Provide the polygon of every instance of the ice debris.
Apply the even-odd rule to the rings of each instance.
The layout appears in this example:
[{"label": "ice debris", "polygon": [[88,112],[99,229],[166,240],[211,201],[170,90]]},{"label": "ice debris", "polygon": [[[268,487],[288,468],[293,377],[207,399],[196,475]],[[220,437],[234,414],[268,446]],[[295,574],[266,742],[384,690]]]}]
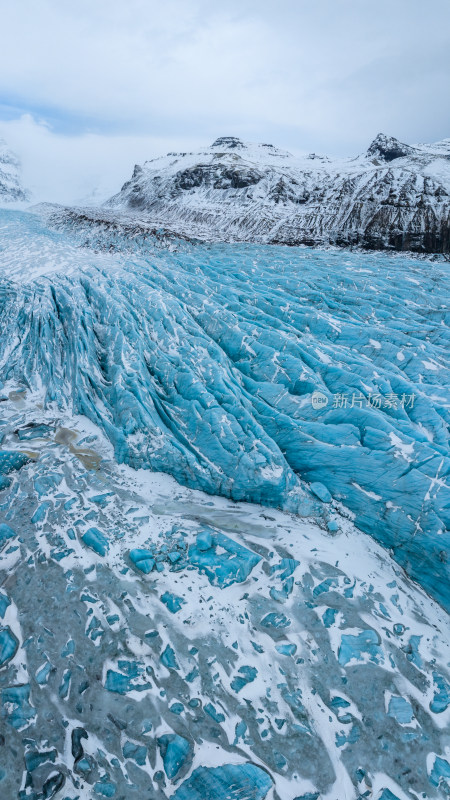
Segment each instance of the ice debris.
[{"label": "ice debris", "polygon": [[243,546],[218,531],[203,531],[197,535],[196,542],[189,547],[188,559],[190,563],[206,574],[211,583],[223,588],[235,582],[242,582],[246,580],[255,566],[260,561],[260,557]]},{"label": "ice debris", "polygon": [[86,545],[88,547],[101,556],[105,556],[108,550],[109,546],[107,538],[97,528],[93,527],[88,530],[81,536],[82,540]]}]

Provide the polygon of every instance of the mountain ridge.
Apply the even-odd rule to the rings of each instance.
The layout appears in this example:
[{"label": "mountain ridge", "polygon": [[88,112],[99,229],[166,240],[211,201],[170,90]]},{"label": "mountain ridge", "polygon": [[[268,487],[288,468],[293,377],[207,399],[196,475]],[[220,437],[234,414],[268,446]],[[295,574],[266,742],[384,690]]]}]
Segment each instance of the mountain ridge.
[{"label": "mountain ridge", "polygon": [[302,157],[296,157],[269,144],[252,144],[230,136],[219,137],[212,145],[196,153],[169,153],[136,166],[130,179],[102,208],[131,214],[144,220],[171,228],[175,233],[205,240],[307,245],[330,244],[348,246],[358,245],[371,249],[406,250],[429,253],[448,253],[450,249],[450,138],[433,144],[406,145],[393,137],[378,134],[364,154],[351,158],[333,159],[313,153]]},{"label": "mountain ridge", "polygon": [[21,180],[21,167],[19,159],[9,148],[4,139],[0,138],[0,203],[21,203],[30,200],[30,193],[23,188]]}]

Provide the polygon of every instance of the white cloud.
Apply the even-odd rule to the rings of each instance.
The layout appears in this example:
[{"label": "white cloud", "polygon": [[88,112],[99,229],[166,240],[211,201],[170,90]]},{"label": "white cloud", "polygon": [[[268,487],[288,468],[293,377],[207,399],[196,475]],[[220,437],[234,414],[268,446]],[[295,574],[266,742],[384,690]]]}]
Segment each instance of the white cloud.
[{"label": "white cloud", "polygon": [[[119,190],[124,181],[130,178],[134,163],[141,163],[150,158],[165,154],[168,150],[185,148],[189,143],[183,138],[120,135],[112,136],[93,134],[70,136],[55,133],[45,123],[36,121],[31,115],[24,115],[20,119],[0,123],[0,138],[4,138],[21,159],[24,186],[32,192],[33,200],[66,203],[80,203],[95,191],[97,199],[101,201]],[[192,147],[197,147],[204,142],[191,140]]]},{"label": "white cloud", "polygon": [[[126,178],[133,163],[164,151],[206,143],[218,135],[233,134],[260,141],[270,141],[286,149],[349,154],[360,152],[381,129],[409,142],[438,139],[450,135],[450,110],[446,100],[450,59],[450,7],[447,0],[379,0],[375,5],[367,0],[235,0],[220,4],[210,0],[76,0],[22,0],[18,3],[0,0],[2,29],[0,56],[0,98],[19,111],[52,123],[53,132],[27,119],[9,124],[9,140],[27,163],[33,150],[60,170],[69,170],[68,182],[83,181],[80,172],[102,174],[109,158],[111,177]],[[62,131],[74,133],[70,139],[57,134]]]}]

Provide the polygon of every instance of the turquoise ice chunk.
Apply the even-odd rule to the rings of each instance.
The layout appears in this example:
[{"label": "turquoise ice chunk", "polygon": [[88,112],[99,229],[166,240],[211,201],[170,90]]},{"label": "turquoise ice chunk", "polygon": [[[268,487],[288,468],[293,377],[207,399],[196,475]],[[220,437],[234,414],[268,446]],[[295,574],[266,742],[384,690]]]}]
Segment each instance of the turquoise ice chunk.
[{"label": "turquoise ice chunk", "polygon": [[[30,459],[26,454],[16,451],[8,451],[0,451],[0,476],[4,476],[16,470],[21,469],[24,465],[30,461]],[[9,481],[5,478],[5,483],[0,485],[0,489],[9,485]]]},{"label": "turquoise ice chunk", "polygon": [[63,674],[60,685],[58,691],[59,695],[62,699],[66,699],[68,697],[70,685],[71,677],[71,671],[68,669],[66,669]]},{"label": "turquoise ice chunk", "polygon": [[327,608],[322,617],[324,625],[327,628],[331,627],[334,623],[338,612],[337,609],[331,608]]},{"label": "turquoise ice chunk", "polygon": [[310,489],[322,502],[327,503],[331,503],[332,497],[329,491],[325,485],[320,482],[314,482],[310,484]]},{"label": "turquoise ice chunk", "polygon": [[237,693],[242,689],[249,683],[255,680],[257,674],[257,670],[255,667],[245,666],[241,666],[238,671],[238,675],[232,680],[231,684],[231,688]]},{"label": "turquoise ice chunk", "polygon": [[235,738],[233,742],[233,746],[236,746],[241,738],[243,741],[247,730],[247,724],[242,720],[236,724],[235,729]]},{"label": "turquoise ice chunk", "polygon": [[45,685],[48,681],[52,666],[47,660],[44,665],[36,672],[35,677],[37,683],[41,685]]},{"label": "turquoise ice chunk", "polygon": [[11,605],[11,601],[7,595],[1,592],[0,593],[0,618],[2,618],[3,619],[6,613],[7,608]]},{"label": "turquoise ice chunk", "polygon": [[448,761],[438,756],[436,756],[430,776],[430,781],[435,787],[439,787],[442,782],[443,787],[447,783],[447,789],[450,789],[450,765]]},{"label": "turquoise ice chunk", "polygon": [[177,734],[165,734],[157,739],[164,765],[164,769],[168,778],[172,780],[178,773],[185,763],[190,753],[192,753],[192,747],[187,739]]},{"label": "turquoise ice chunk", "polygon": [[73,655],[75,651],[75,644],[74,640],[70,638],[64,646],[61,651],[61,658],[65,658],[70,655]]},{"label": "turquoise ice chunk", "polygon": [[147,748],[143,745],[139,745],[132,742],[128,740],[124,743],[122,751],[124,756],[124,758],[133,760],[140,766],[144,766],[146,761],[147,755]]},{"label": "turquoise ice chunk", "polygon": [[173,614],[177,613],[182,607],[185,602],[183,598],[169,592],[165,592],[161,597],[161,601],[165,604],[169,611]]},{"label": "turquoise ice chunk", "polygon": [[116,785],[112,782],[104,779],[98,782],[94,786],[94,792],[102,797],[108,798],[112,798],[116,793]]},{"label": "turquoise ice chunk", "polygon": [[[342,747],[347,744],[353,744],[359,740],[361,733],[359,726],[355,724],[350,729],[349,733],[342,731],[336,733],[335,739],[336,747]],[[350,715],[344,715],[343,717],[339,717],[339,721],[344,724],[347,724],[352,721]],[[346,717],[344,720],[344,716]]]},{"label": "turquoise ice chunk", "polygon": [[30,688],[29,684],[21,684],[23,685],[12,686],[1,690],[1,700],[3,708],[3,712],[6,717],[9,724],[17,730],[21,730],[29,725],[35,717],[36,713],[30,702]]},{"label": "turquoise ice chunk", "polygon": [[172,796],[173,800],[204,800],[208,799],[221,800],[230,800],[235,797],[241,800],[264,800],[272,786],[272,779],[266,771],[250,763],[228,764],[217,767],[197,767],[189,778],[185,780]]},{"label": "turquoise ice chunk", "polygon": [[444,677],[434,671],[433,676],[433,680],[436,687],[433,699],[430,704],[431,711],[435,713],[442,713],[450,706],[450,684],[446,681]]},{"label": "turquoise ice chunk", "polygon": [[189,547],[188,554],[189,562],[207,575],[211,584],[224,588],[236,582],[242,582],[246,580],[255,566],[260,561],[260,557],[240,544],[219,532],[215,531],[210,534],[212,545],[206,549],[198,549],[197,542]]},{"label": "turquoise ice chunk", "polygon": [[0,628],[0,667],[1,667],[8,663],[16,654],[19,646],[19,642],[17,638],[12,632],[10,626]]},{"label": "turquoise ice chunk", "polygon": [[48,779],[44,783],[42,789],[42,795],[43,800],[50,800],[55,797],[56,797],[60,790],[64,786],[66,778],[64,774],[61,771],[53,772]]},{"label": "turquoise ice chunk", "polygon": [[51,501],[44,501],[39,505],[31,518],[31,522],[34,524],[37,524],[42,521],[45,517],[47,513],[52,506]]},{"label": "turquoise ice chunk", "polygon": [[108,504],[109,500],[112,495],[113,494],[109,492],[104,494],[100,495],[93,496],[89,498],[90,502],[91,502],[95,503],[103,508]]},{"label": "turquoise ice chunk", "polygon": [[130,678],[114,670],[108,670],[106,675],[105,688],[112,693],[125,694],[133,689],[132,687]]},{"label": "turquoise ice chunk", "polygon": [[0,548],[4,546],[8,540],[14,538],[16,535],[15,531],[11,527],[5,523],[0,523]]},{"label": "turquoise ice chunk", "polygon": [[40,752],[35,750],[30,750],[25,753],[25,764],[28,771],[32,772],[36,769],[42,764],[50,762],[55,764],[57,753],[56,749],[49,750]]},{"label": "turquoise ice chunk", "polygon": [[350,705],[349,701],[348,701],[341,697],[337,695],[332,698],[330,705],[332,709],[348,708]]},{"label": "turquoise ice chunk", "polygon": [[88,547],[101,556],[105,556],[109,548],[109,543],[106,537],[96,528],[94,527],[87,530],[81,537],[82,540],[86,545]]},{"label": "turquoise ice chunk", "polygon": [[61,482],[63,478],[63,475],[55,473],[49,473],[51,474],[42,475],[35,478],[34,483],[35,490],[39,496],[44,496],[52,492]]},{"label": "turquoise ice chunk", "polygon": [[399,696],[391,696],[388,709],[388,715],[392,717],[400,724],[410,724],[414,716],[412,706],[406,698]]},{"label": "turquoise ice chunk", "polygon": [[337,587],[338,583],[337,579],[333,578],[327,578],[315,587],[313,591],[313,597],[317,597],[324,593],[325,593],[336,587]]},{"label": "turquoise ice chunk", "polygon": [[196,537],[196,546],[197,550],[203,552],[210,549],[213,545],[213,539],[210,531],[206,529],[198,533]]},{"label": "turquoise ice chunk", "polygon": [[368,655],[370,660],[378,664],[383,662],[383,655],[378,634],[372,629],[361,631],[358,635],[343,634],[341,638],[341,643],[338,653],[338,660],[341,665],[345,665],[353,659],[359,661],[364,660],[364,654]]},{"label": "turquoise ice chunk", "polygon": [[177,662],[175,652],[173,648],[168,644],[165,649],[162,653],[160,657],[161,661],[168,669],[179,670],[179,666]]},{"label": "turquoise ice chunk", "polygon": [[215,722],[220,723],[225,721],[225,717],[222,713],[217,711],[215,707],[210,703],[208,703],[204,706],[204,710]]},{"label": "turquoise ice chunk", "polygon": [[412,635],[409,639],[408,645],[405,649],[407,659],[420,669],[423,667],[423,662],[419,652],[419,648],[422,637],[421,635]]},{"label": "turquoise ice chunk", "polygon": [[284,614],[275,612],[271,612],[264,616],[260,623],[263,627],[281,629],[289,627],[291,624],[291,622]]},{"label": "turquoise ice chunk", "polygon": [[22,441],[32,440],[38,438],[48,438],[51,433],[51,428],[44,424],[33,424],[33,423],[18,430],[17,433],[19,440]]},{"label": "turquoise ice chunk", "polygon": [[276,649],[281,655],[292,656],[294,655],[297,649],[297,645],[292,643],[286,643],[288,644],[284,644],[276,645]]},{"label": "turquoise ice chunk", "polygon": [[153,569],[155,565],[155,561],[153,555],[149,550],[143,549],[135,549],[130,551],[129,556],[136,568],[145,574],[149,574]]},{"label": "turquoise ice chunk", "polygon": [[271,566],[270,573],[273,574],[279,572],[280,574],[276,577],[279,577],[282,581],[292,576],[295,570],[300,563],[298,560],[291,558],[282,558],[279,564]]}]

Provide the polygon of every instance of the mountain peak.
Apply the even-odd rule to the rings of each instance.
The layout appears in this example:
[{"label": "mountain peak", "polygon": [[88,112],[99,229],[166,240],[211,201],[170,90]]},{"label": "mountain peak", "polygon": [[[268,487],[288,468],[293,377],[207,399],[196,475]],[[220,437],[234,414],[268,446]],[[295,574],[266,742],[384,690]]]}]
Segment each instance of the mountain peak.
[{"label": "mountain peak", "polygon": [[15,154],[10,150],[7,143],[4,139],[0,138],[0,163],[5,164],[10,164],[19,169],[20,165],[19,160]]},{"label": "mountain peak", "polygon": [[224,136],[216,139],[211,146],[212,148],[219,147],[229,149],[240,149],[245,147],[244,143],[240,139],[236,137],[230,136]]},{"label": "mountain peak", "polygon": [[394,137],[381,133],[379,133],[372,142],[367,151],[366,155],[370,157],[376,157],[388,162],[412,154],[413,148],[401,142]]},{"label": "mountain peak", "polygon": [[16,155],[10,150],[6,142],[0,138],[0,203],[23,202],[29,199],[28,192],[24,190],[21,183],[20,162]]},{"label": "mountain peak", "polygon": [[[252,143],[230,136],[218,138],[212,145],[197,152],[173,153],[146,163],[143,169],[137,169],[119,192],[106,202],[106,208],[138,214],[155,224],[162,225],[180,234],[211,241],[248,241],[263,243],[307,245],[324,243],[358,245],[376,249],[416,250],[420,252],[449,252],[448,199],[450,192],[450,182],[439,158],[447,155],[446,145],[410,146],[384,134],[378,134],[366,154],[346,159],[331,159],[313,154],[297,157],[266,143]],[[342,215],[343,203],[347,212]]]}]

